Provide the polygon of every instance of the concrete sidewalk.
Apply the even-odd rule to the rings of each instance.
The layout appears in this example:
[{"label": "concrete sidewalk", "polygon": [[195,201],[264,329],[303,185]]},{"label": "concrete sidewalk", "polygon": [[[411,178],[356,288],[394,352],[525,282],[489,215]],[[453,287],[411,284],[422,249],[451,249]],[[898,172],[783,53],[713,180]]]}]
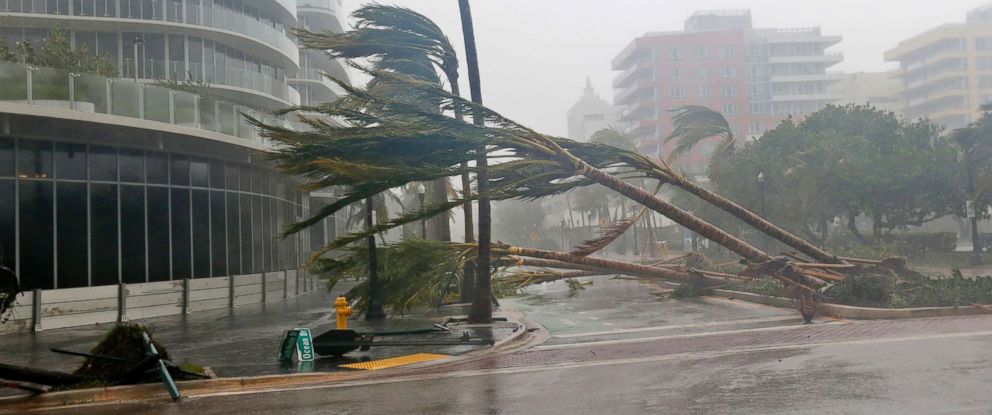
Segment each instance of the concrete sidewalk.
[{"label": "concrete sidewalk", "polygon": [[[150,327],[153,337],[166,347],[175,362],[180,364],[189,363],[210,367],[219,377],[235,377],[307,372],[335,371],[342,364],[421,352],[455,355],[462,354],[486,346],[426,346],[374,347],[367,352],[355,351],[342,358],[318,358],[315,363],[304,368],[295,362],[277,362],[276,355],[284,330],[296,327],[309,327],[315,336],[336,326],[331,304],[337,295],[350,289],[353,282],[340,283],[331,294],[322,289],[280,302],[241,306],[230,309],[210,311],[187,315],[161,317],[137,321]],[[113,325],[100,324],[91,326],[0,336],[0,362],[54,370],[72,371],[82,363],[82,358],[53,353],[50,348],[89,351]],[[448,316],[461,313],[461,308],[443,308],[441,313],[394,316],[380,322],[366,322],[359,317],[351,319],[349,327],[363,333],[386,332],[432,328],[433,324],[445,321]],[[478,338],[498,340],[511,334],[517,326],[512,323],[499,323],[485,327],[472,327],[452,322],[452,331],[398,336],[382,336],[380,340],[449,340],[458,338],[467,332],[472,339]]]}]

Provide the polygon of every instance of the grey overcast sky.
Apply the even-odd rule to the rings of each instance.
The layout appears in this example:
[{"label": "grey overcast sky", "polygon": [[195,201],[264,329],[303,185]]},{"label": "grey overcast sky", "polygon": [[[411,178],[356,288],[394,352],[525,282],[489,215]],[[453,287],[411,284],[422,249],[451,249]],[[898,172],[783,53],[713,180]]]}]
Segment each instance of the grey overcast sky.
[{"label": "grey overcast sky", "polygon": [[[580,95],[587,76],[591,77],[594,87],[601,97],[612,101],[610,60],[633,39],[650,31],[681,30],[683,21],[695,10],[718,9],[751,9],[753,26],[767,28],[820,26],[825,35],[842,35],[844,41],[830,49],[845,53],[844,61],[830,70],[849,72],[886,70],[894,66],[883,61],[882,53],[902,40],[944,23],[963,21],[967,11],[990,1],[986,0],[802,0],[798,1],[764,0],[473,0],[472,5],[478,48],[484,102],[490,107],[517,121],[546,133],[564,136],[566,128],[566,111]],[[382,4],[392,4],[411,8],[433,19],[447,34],[463,58],[461,27],[456,0],[378,0]],[[369,1],[345,0],[347,14]],[[468,91],[463,59],[462,91]]]}]

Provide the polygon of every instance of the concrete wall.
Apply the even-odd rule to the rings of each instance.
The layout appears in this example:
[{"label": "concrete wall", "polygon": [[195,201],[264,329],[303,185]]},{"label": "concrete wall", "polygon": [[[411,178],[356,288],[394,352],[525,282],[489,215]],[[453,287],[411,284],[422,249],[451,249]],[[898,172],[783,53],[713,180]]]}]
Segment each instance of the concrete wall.
[{"label": "concrete wall", "polygon": [[317,289],[317,279],[307,273],[291,270],[265,273],[200,279],[189,279],[149,283],[48,290],[37,290],[19,294],[10,312],[0,326],[0,334],[35,331],[120,321],[139,320],[156,317],[189,313],[267,302],[273,302]]}]

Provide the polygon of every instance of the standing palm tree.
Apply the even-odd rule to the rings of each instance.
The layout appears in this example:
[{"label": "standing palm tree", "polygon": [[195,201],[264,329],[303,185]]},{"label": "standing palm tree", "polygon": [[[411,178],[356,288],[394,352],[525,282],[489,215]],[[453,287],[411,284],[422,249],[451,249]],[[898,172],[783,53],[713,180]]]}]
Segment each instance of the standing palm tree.
[{"label": "standing palm tree", "polygon": [[[458,57],[449,40],[435,23],[425,16],[407,8],[370,4],[357,10],[352,14],[357,20],[353,30],[343,33],[298,31],[297,36],[306,47],[325,51],[331,58],[354,59],[372,59],[376,69],[389,69],[422,80],[440,85],[440,81],[434,68],[438,69],[444,74],[453,94],[458,96]],[[439,240],[450,240],[450,221],[447,213],[433,218],[429,221],[431,238]],[[448,182],[445,177],[428,183],[428,196],[431,203],[439,204],[447,201]],[[399,85],[374,78],[369,84],[383,91],[388,91],[404,97],[404,91],[394,91]],[[418,105],[437,106],[431,103],[418,102]],[[461,117],[460,108],[455,108],[456,116]],[[463,185],[467,178],[466,172],[462,178]]]},{"label": "standing palm tree", "polygon": [[[475,271],[476,277],[475,292],[468,321],[475,323],[488,323],[492,322],[491,279],[491,209],[489,191],[490,191],[487,152],[484,147],[480,150],[476,160],[478,195],[478,228],[478,256],[475,263]],[[480,77],[474,31],[469,0],[458,0],[461,21],[466,53],[466,62],[468,67],[471,101],[476,104],[482,104]],[[476,107],[473,113],[473,123],[480,126],[485,124],[485,118]]]},{"label": "standing palm tree", "polygon": [[[714,137],[722,138],[713,158],[724,157],[733,150],[735,138],[727,120],[719,113],[704,106],[690,105],[676,109],[673,121],[673,133],[665,140],[678,142],[668,158],[673,160],[685,154],[702,141]],[[827,263],[843,263],[838,257],[802,239],[738,204],[724,197],[712,192],[672,171],[666,171],[669,177],[662,179],[696,196],[734,216],[763,233],[819,261]]]},{"label": "standing palm tree", "polygon": [[[982,256],[983,242],[978,229],[979,211],[979,199],[992,187],[992,170],[988,162],[992,156],[992,104],[986,104],[981,107],[982,115],[979,120],[963,128],[957,129],[951,132],[951,138],[959,148],[965,168],[967,200],[970,207],[966,213],[970,222],[972,245],[971,265],[979,265],[983,263]],[[984,161],[985,166],[978,166]]]}]

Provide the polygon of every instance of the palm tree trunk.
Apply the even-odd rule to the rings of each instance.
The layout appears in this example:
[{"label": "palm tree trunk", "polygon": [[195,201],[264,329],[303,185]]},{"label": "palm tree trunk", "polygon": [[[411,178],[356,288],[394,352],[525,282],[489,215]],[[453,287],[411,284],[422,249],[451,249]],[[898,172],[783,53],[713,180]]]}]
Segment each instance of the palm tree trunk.
[{"label": "palm tree trunk", "polygon": [[635,186],[631,185],[580,160],[576,159],[572,163],[576,163],[580,174],[625,196],[669,218],[699,235],[704,237],[753,262],[765,262],[774,258],[759,249],[715,226]]},{"label": "palm tree trunk", "polygon": [[[476,293],[473,300],[469,317],[469,323],[492,323],[491,278],[491,209],[489,195],[489,176],[487,166],[487,153],[485,148],[481,148],[476,161],[479,199],[478,218],[478,256],[475,264],[476,282]],[[476,44],[469,0],[458,0],[466,53],[466,60],[469,78],[471,101],[477,104],[482,104],[480,77]],[[476,111],[473,115],[473,120],[476,125],[484,125],[484,118]]]},{"label": "palm tree trunk", "polygon": [[[472,193],[471,188],[471,177],[468,171],[469,166],[468,162],[462,162],[461,167],[465,172],[461,176],[462,197],[467,201],[462,205],[464,221],[464,242],[469,243],[475,242],[473,213],[472,202],[470,197]],[[463,277],[459,296],[461,302],[470,302],[475,291],[476,274],[475,271],[475,261],[469,260],[463,265]],[[449,76],[449,81],[452,95],[460,97],[460,88],[457,77]],[[461,106],[455,106],[454,110],[456,119],[460,121],[464,118]]]},{"label": "palm tree trunk", "polygon": [[722,196],[708,190],[688,180],[679,180],[671,183],[676,186],[704,200],[741,220],[761,232],[779,241],[820,262],[829,263],[844,263],[836,256],[798,237],[734,202]]},{"label": "palm tree trunk", "polygon": [[[365,316],[366,320],[375,320],[385,318],[381,296],[381,287],[378,279],[375,235],[373,234],[367,238],[368,249],[369,271],[368,281],[369,289],[369,305]],[[373,216],[375,215],[375,209],[373,205],[373,198],[366,198],[366,207],[365,224],[367,229],[371,229],[374,224]]]},{"label": "palm tree trunk", "polygon": [[[428,220],[428,238],[433,240],[444,241],[451,241],[450,222],[450,212],[444,212],[433,217]],[[441,178],[428,183],[428,199],[430,204],[435,205],[441,205],[448,202],[447,192],[448,192],[448,178]]]},{"label": "palm tree trunk", "polygon": [[676,270],[605,259],[592,257],[582,257],[563,252],[548,251],[521,247],[513,246],[501,249],[511,255],[524,256],[544,259],[587,266],[604,270],[611,270],[617,273],[646,278],[655,278],[697,284],[702,277],[704,285],[713,286],[723,284],[723,280],[716,278],[690,274],[690,273]]}]

